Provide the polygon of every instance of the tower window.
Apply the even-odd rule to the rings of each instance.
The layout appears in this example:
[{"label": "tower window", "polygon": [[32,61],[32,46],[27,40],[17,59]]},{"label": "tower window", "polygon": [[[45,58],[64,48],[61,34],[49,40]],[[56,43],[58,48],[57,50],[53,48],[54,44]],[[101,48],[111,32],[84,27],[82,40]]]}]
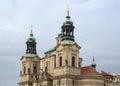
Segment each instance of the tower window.
[{"label": "tower window", "polygon": [[72,60],[72,65],[74,68],[75,64],[75,57],[73,55]]},{"label": "tower window", "polygon": [[75,85],[75,81],[73,80],[72,82],[72,86],[74,86]]},{"label": "tower window", "polygon": [[34,48],[34,45],[31,46]]},{"label": "tower window", "polygon": [[28,74],[30,74],[30,68],[28,68]]},{"label": "tower window", "polygon": [[24,74],[26,74],[26,67],[24,65]]},{"label": "tower window", "polygon": [[48,62],[46,62],[46,66],[48,66]]},{"label": "tower window", "polygon": [[62,64],[62,57],[60,57],[59,65],[61,68]]},{"label": "tower window", "polygon": [[66,35],[69,35],[69,29],[66,30]]},{"label": "tower window", "polygon": [[59,79],[58,84],[60,86],[61,82]]},{"label": "tower window", "polygon": [[29,86],[32,86],[32,84],[31,82]]},{"label": "tower window", "polygon": [[79,61],[79,67],[81,67],[81,63]]},{"label": "tower window", "polygon": [[54,59],[54,67],[56,67],[56,56]]},{"label": "tower window", "polygon": [[38,67],[34,66],[34,71],[33,69],[34,74],[37,74],[37,68]]}]

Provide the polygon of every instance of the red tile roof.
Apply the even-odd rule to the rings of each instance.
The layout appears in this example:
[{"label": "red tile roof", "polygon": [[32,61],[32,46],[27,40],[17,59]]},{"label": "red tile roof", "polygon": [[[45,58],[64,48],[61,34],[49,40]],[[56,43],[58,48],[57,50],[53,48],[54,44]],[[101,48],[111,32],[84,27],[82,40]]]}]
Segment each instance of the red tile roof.
[{"label": "red tile roof", "polygon": [[113,75],[110,74],[103,71],[102,70],[100,74],[106,79],[113,79]]},{"label": "red tile roof", "polygon": [[81,70],[81,74],[86,75],[101,75],[91,66],[84,66],[86,67],[82,67]]}]

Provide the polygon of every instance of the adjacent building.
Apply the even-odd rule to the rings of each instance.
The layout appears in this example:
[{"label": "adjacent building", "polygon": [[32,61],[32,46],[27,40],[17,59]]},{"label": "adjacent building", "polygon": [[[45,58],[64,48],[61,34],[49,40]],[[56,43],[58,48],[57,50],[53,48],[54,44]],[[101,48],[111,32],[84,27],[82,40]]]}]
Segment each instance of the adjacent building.
[{"label": "adjacent building", "polygon": [[113,86],[120,86],[120,74],[114,74],[113,81]]}]

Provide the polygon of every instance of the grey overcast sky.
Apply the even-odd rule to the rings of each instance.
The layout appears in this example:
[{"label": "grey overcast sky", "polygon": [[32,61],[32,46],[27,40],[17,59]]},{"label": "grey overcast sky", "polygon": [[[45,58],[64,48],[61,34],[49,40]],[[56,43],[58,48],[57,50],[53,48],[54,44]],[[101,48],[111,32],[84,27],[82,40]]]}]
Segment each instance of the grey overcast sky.
[{"label": "grey overcast sky", "polygon": [[20,60],[21,56],[25,54],[26,46],[25,42],[29,36],[30,30],[30,26],[32,23],[33,27],[33,32],[37,42],[37,51],[39,56],[42,57],[44,56],[44,52],[50,48],[54,47],[56,43],[55,37],[60,33],[62,24],[65,19],[66,15],[66,6],[68,2],[70,5],[70,13],[71,19],[74,23],[75,29],[75,41],[82,47],[80,51],[80,55],[83,59],[82,66],[90,65],[92,61],[92,57],[95,56],[96,61],[97,65],[97,70],[99,71],[103,70],[107,72],[114,73],[120,73],[120,66],[119,68],[120,62],[120,0],[51,0],[0,0],[0,86],[18,86],[17,84],[19,81],[19,72],[21,68],[21,64]]}]

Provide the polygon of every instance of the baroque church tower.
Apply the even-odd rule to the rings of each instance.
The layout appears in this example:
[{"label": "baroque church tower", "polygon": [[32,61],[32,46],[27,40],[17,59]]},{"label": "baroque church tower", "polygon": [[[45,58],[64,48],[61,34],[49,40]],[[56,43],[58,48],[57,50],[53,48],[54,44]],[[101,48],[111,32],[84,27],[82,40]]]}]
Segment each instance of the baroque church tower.
[{"label": "baroque church tower", "polygon": [[34,37],[33,36],[32,29],[29,37],[26,42],[26,46],[27,50],[26,48],[26,54],[24,56],[23,55],[21,59],[22,65],[22,70],[20,72],[20,84],[19,82],[20,86],[33,86],[33,81],[35,80],[33,80],[36,76],[40,69],[39,64],[40,66],[40,59],[38,55],[37,56],[36,45],[36,41]]},{"label": "baroque church tower", "polygon": [[[56,70],[55,74],[56,73],[55,75],[63,75],[65,74],[70,75],[68,74],[75,75],[80,75],[80,70],[79,70],[81,66],[81,62],[82,60],[79,56],[79,50],[81,47],[75,42],[74,35],[74,28],[75,28],[72,21],[71,20],[69,14],[69,10],[67,13],[66,19],[63,23],[62,27],[61,28],[61,34],[58,35],[57,40],[58,41],[56,47],[55,46],[56,52],[56,63],[55,72]],[[56,72],[59,70],[59,73]],[[75,70],[76,71],[71,71],[71,70]]]},{"label": "baroque church tower", "polygon": [[[29,38],[27,39],[26,46],[26,54],[22,56],[21,60],[22,66],[20,73],[20,77],[19,86],[105,86],[105,82],[105,81],[104,77],[97,72],[95,67],[96,67],[95,61],[93,58],[93,62],[90,66],[82,67],[81,66],[82,62],[82,58],[78,55],[80,55],[80,51],[79,51],[81,47],[75,42],[74,33],[75,27],[72,22],[69,14],[69,10],[67,10],[67,14],[66,18],[61,27],[61,32],[56,38],[56,45],[52,48],[45,52],[45,56],[41,58],[37,55],[36,46],[36,41],[31,30]],[[110,86],[111,85],[106,85],[106,86]]]},{"label": "baroque church tower", "polygon": [[[54,72],[53,76],[56,77],[54,81],[54,83],[55,85],[60,84],[62,86],[70,86],[70,83],[72,84],[75,84],[76,82],[76,77],[81,74],[80,73],[81,62],[82,60],[79,56],[79,50],[81,47],[75,42],[74,35],[74,30],[75,28],[72,21],[71,20],[69,15],[69,11],[68,9],[66,19],[63,23],[62,27],[61,28],[61,32],[56,39],[57,39],[57,44],[55,48],[56,54],[55,61],[55,65]],[[69,83],[67,82],[71,82]]]}]

